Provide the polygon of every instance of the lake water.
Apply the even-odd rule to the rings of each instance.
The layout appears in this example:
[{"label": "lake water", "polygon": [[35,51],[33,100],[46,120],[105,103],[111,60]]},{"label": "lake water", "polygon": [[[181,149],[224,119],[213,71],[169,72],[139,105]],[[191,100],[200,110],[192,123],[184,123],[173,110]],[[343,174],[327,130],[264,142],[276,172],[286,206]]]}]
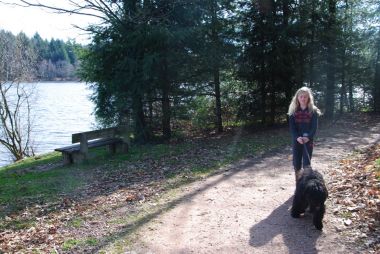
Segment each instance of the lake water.
[{"label": "lake water", "polygon": [[[95,128],[95,118],[93,114],[94,105],[89,99],[91,92],[85,83],[73,82],[45,82],[35,84],[36,98],[32,106],[32,114],[35,116],[33,126],[33,135],[34,145],[37,154],[52,152],[56,148],[71,144],[71,134],[91,130]],[[0,146],[0,167],[10,163],[10,157],[4,148]]]}]

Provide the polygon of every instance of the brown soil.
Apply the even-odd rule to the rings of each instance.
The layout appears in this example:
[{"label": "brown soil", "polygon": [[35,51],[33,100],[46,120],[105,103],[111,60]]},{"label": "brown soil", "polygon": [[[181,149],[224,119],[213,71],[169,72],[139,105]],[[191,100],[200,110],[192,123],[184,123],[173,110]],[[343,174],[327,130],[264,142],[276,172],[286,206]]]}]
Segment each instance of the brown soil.
[{"label": "brown soil", "polygon": [[[137,233],[137,241],[130,251],[135,253],[318,253],[355,253],[359,252],[355,245],[347,240],[344,233],[345,227],[341,219],[333,214],[334,204],[328,199],[323,232],[316,230],[312,224],[311,215],[307,213],[304,218],[294,219],[290,216],[289,212],[295,187],[291,159],[291,152],[290,148],[257,158],[250,158],[224,169],[218,174],[183,188],[179,198],[180,202],[172,209],[144,225],[142,229]],[[338,167],[338,161],[352,152],[379,141],[380,135],[380,120],[378,116],[370,117],[364,121],[357,122],[354,114],[349,120],[321,127],[316,141],[312,163],[313,168],[323,173],[328,186],[330,180],[328,172]]]}]

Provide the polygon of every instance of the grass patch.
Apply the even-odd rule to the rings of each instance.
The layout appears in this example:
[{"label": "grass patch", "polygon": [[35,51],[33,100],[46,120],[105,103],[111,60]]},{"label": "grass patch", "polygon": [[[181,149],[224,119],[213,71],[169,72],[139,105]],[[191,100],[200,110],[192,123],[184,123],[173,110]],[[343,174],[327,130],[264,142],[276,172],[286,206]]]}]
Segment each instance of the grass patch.
[{"label": "grass patch", "polygon": [[92,159],[80,164],[65,166],[61,165],[62,158],[61,154],[56,152],[36,157],[26,159],[10,165],[0,168],[0,218],[8,214],[22,210],[28,206],[34,204],[44,204],[48,202],[54,202],[66,195],[75,195],[78,189],[90,181],[92,176],[91,172],[95,166],[104,164],[111,159],[106,149],[98,148],[100,149],[91,149],[91,155]]},{"label": "grass patch", "polygon": [[9,230],[20,230],[30,228],[36,225],[36,221],[33,219],[15,219],[13,220],[8,221],[4,220],[0,220],[0,231]]},{"label": "grass patch", "polygon": [[78,246],[81,242],[80,240],[76,239],[68,239],[70,240],[66,240],[62,245],[62,250],[64,251],[68,251]]},{"label": "grass patch", "polygon": [[84,220],[81,218],[74,218],[68,222],[68,225],[75,228],[79,228],[84,224]]},{"label": "grass patch", "polygon": [[380,158],[379,158],[375,160],[375,175],[376,179],[380,181]]},{"label": "grass patch", "polygon": [[113,160],[119,161],[125,161],[134,162],[139,161],[145,158],[159,159],[165,156],[171,156],[180,154],[192,147],[191,144],[185,143],[181,143],[176,145],[166,144],[157,144],[153,145],[151,144],[136,146],[132,146],[126,154],[119,154],[114,156]]},{"label": "grass patch", "polygon": [[352,213],[349,211],[345,211],[342,213],[342,217],[345,219],[349,219],[352,218]]},{"label": "grass patch", "polygon": [[[7,211],[10,212],[18,210],[29,204],[34,203],[40,204],[49,201],[54,201],[60,194],[64,193],[73,192],[77,187],[81,185],[81,179],[77,177],[77,173],[73,172],[75,170],[64,168],[53,169],[53,170],[38,172],[39,171],[24,173],[7,171],[0,176],[0,184],[1,188],[0,195],[0,205],[5,206]],[[0,216],[3,216],[2,212],[0,212]]]},{"label": "grass patch", "polygon": [[113,219],[107,222],[110,224],[121,225],[123,225],[128,222],[128,220],[124,218],[116,218],[118,219]]},{"label": "grass patch", "polygon": [[9,165],[2,167],[0,167],[0,173],[11,170],[15,171],[16,170],[25,169],[27,168],[31,170],[36,168],[40,166],[44,166],[55,163],[58,163],[61,159],[60,153],[56,152],[45,154],[44,155],[27,158]]},{"label": "grass patch", "polygon": [[90,237],[92,238],[87,238],[84,242],[86,245],[91,246],[96,246],[98,244],[98,240],[95,238],[94,238]]},{"label": "grass patch", "polygon": [[62,250],[65,251],[69,251],[74,249],[75,248],[86,246],[95,246],[99,244],[98,240],[97,239],[93,237],[90,237],[82,240],[78,239],[69,239],[65,241],[62,245]]},{"label": "grass patch", "polygon": [[[92,181],[92,170],[99,166],[105,167],[105,172],[110,172],[118,168],[112,166],[112,164],[124,162],[137,162],[148,156],[152,158],[160,158],[174,152],[179,153],[186,149],[186,144],[180,145],[174,149],[169,145],[159,144],[161,145],[154,145],[136,146],[131,148],[129,154],[118,154],[110,156],[106,149],[99,148],[95,149],[91,149],[91,159],[81,164],[66,166],[61,166],[59,162],[62,160],[61,154],[56,152],[33,158],[29,158],[5,167],[0,168],[0,219],[9,214],[22,210],[27,207],[34,204],[43,204],[49,202],[56,202],[61,196],[68,195],[75,195],[78,190],[90,181]],[[81,221],[72,221],[74,227],[80,227]],[[48,170],[44,169],[49,166]]]}]

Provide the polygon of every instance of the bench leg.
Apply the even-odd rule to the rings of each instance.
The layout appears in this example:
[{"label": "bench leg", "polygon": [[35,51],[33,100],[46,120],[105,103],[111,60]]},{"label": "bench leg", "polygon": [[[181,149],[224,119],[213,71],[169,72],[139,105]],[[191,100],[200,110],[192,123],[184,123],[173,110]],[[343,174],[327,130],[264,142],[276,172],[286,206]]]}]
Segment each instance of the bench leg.
[{"label": "bench leg", "polygon": [[128,144],[126,143],[117,143],[119,144],[114,144],[114,154],[115,152],[118,153],[127,153],[128,151]]},{"label": "bench leg", "polygon": [[111,144],[107,146],[107,151],[112,154],[119,153],[127,153],[128,151],[128,144],[126,143],[120,143],[116,144]]},{"label": "bench leg", "polygon": [[119,145],[119,150],[120,148],[121,153],[128,153],[129,147],[128,143],[121,143],[123,144]]},{"label": "bench leg", "polygon": [[72,162],[75,163],[79,163],[87,159],[88,155],[87,157],[87,154],[84,154],[80,152],[74,152],[72,155]]},{"label": "bench leg", "polygon": [[111,144],[107,146],[107,151],[111,154],[115,154],[116,152],[116,144]]},{"label": "bench leg", "polygon": [[81,162],[87,158],[88,157],[84,154],[79,152],[75,152],[73,153],[62,153],[63,159],[63,160],[64,165],[68,165],[70,164],[77,163]]},{"label": "bench leg", "polygon": [[62,153],[63,159],[63,164],[66,165],[73,163],[73,159],[70,153]]}]

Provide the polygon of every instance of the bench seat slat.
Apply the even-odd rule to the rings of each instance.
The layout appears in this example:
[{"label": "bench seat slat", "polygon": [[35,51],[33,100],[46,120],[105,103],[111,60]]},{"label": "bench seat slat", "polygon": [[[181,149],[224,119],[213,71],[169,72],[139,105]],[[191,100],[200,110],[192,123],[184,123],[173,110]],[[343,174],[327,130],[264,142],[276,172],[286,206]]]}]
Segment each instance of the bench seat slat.
[{"label": "bench seat slat", "polygon": [[[97,147],[114,144],[121,143],[124,141],[120,138],[101,138],[103,139],[98,139],[92,140],[88,142],[88,148],[92,148]],[[75,144],[73,145],[72,145],[55,149],[55,151],[63,152],[68,153],[79,152],[80,150],[80,144]]]}]

